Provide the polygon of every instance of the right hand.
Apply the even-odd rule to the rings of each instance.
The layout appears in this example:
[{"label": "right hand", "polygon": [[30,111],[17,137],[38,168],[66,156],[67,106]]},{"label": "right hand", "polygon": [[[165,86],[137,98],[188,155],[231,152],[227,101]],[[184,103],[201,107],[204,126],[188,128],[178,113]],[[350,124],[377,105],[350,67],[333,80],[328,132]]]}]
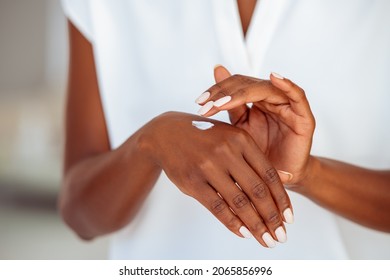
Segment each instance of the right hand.
[{"label": "right hand", "polygon": [[[292,209],[289,198],[281,183],[277,172],[263,154],[249,134],[245,131],[225,123],[189,114],[174,112],[169,112],[159,116],[146,125],[143,130],[143,139],[140,144],[147,154],[162,168],[173,183],[184,193],[196,199],[203,205],[232,232],[242,237],[243,226],[247,228],[258,241],[265,247],[273,247],[275,244],[274,240],[285,243],[286,237],[283,216]],[[215,126],[207,130],[200,130],[191,125],[193,120],[212,122]]]}]

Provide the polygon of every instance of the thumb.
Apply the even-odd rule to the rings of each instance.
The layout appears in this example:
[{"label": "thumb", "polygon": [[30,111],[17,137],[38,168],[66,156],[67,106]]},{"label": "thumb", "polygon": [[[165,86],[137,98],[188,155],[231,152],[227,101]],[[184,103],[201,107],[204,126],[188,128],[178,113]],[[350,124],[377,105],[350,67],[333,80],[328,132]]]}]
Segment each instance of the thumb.
[{"label": "thumb", "polygon": [[293,178],[293,174],[290,173],[285,171],[279,170],[277,170],[279,176],[282,183],[284,184],[288,184]]},{"label": "thumb", "polygon": [[219,83],[228,78],[231,76],[230,72],[223,66],[219,64],[214,67],[214,74],[215,82],[218,83]]},{"label": "thumb", "polygon": [[[246,112],[248,109],[248,105],[244,104],[230,110],[228,110],[230,120],[233,125],[235,125]],[[214,68],[214,78],[216,83],[219,83],[228,78],[232,76],[230,72],[223,66],[221,65],[216,65]]]}]

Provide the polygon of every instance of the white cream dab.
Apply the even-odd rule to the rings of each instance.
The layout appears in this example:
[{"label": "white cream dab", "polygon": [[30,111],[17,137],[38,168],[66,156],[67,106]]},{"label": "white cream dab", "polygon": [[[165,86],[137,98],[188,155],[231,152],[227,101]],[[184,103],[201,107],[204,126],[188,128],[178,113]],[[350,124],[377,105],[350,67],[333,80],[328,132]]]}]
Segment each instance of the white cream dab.
[{"label": "white cream dab", "polygon": [[197,128],[201,130],[206,130],[211,128],[215,125],[213,123],[205,121],[192,121],[192,125]]}]

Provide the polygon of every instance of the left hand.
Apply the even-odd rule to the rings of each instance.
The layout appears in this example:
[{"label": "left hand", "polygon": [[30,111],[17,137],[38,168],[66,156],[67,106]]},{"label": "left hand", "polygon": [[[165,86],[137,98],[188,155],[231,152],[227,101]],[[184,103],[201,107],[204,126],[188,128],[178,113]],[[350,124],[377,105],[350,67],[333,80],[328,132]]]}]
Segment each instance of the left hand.
[{"label": "left hand", "polygon": [[[198,104],[203,105],[199,113],[206,117],[211,116],[222,110],[227,110],[232,124],[247,131],[253,138],[259,147],[268,157],[271,162],[279,172],[283,184],[294,185],[298,184],[308,175],[308,170],[312,140],[315,127],[315,120],[303,90],[292,82],[276,74],[270,74],[270,80],[262,80],[240,75],[231,75],[226,68],[219,66],[213,71],[217,83],[206,91],[211,95],[207,98],[208,93],[203,94],[203,98],[198,98]],[[247,103],[254,103],[250,108]]]}]

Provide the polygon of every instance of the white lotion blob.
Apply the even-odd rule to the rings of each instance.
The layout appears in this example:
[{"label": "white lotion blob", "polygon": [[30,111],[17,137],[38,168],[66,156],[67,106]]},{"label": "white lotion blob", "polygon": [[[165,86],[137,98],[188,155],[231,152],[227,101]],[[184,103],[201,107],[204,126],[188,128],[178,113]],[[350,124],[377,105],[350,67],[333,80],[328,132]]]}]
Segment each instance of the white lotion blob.
[{"label": "white lotion blob", "polygon": [[201,130],[206,130],[211,128],[215,125],[213,123],[205,121],[192,121],[192,125],[197,128]]}]

